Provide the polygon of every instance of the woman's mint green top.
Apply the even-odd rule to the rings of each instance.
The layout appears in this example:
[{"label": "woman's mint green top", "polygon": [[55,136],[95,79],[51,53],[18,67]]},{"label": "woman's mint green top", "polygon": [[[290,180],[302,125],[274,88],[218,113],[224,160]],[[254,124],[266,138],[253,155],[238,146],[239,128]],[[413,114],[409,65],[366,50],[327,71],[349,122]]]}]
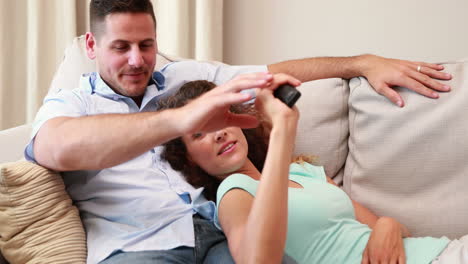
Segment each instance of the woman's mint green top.
[{"label": "woman's mint green top", "polygon": [[[354,208],[350,199],[346,193],[334,185],[327,183],[323,167],[314,166],[307,163],[301,164],[293,163],[290,167],[290,180],[300,184],[304,188],[289,188],[288,217],[288,231],[285,252],[299,263],[361,263],[362,254],[367,244],[371,231],[368,226],[357,221],[354,212]],[[408,264],[428,264],[440,254],[450,241],[446,237],[441,238],[423,237],[425,238],[404,238],[404,244]],[[222,182],[217,192],[217,205],[227,191],[235,188],[240,188],[255,196],[259,182],[248,176],[241,174],[233,174]],[[215,222],[220,229],[217,212],[216,211]]]}]

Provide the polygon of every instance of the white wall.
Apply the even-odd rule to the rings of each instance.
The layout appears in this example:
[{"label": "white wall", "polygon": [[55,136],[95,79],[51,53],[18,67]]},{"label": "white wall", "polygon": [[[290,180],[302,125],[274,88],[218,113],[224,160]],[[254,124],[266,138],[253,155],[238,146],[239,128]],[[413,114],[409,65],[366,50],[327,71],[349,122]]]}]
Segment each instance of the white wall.
[{"label": "white wall", "polygon": [[328,0],[323,1],[313,0],[225,0],[224,13],[224,61],[233,64],[260,64],[276,62],[281,60],[314,56],[345,56],[370,53],[397,58],[438,62],[468,57],[468,0]]}]

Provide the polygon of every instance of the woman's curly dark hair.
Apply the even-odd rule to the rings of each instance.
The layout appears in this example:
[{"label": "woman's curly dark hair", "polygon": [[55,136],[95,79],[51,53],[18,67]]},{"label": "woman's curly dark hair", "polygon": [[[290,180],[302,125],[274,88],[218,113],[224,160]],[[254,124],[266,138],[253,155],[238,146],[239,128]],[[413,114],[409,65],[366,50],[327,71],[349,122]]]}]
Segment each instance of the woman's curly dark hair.
[{"label": "woman's curly dark hair", "polygon": [[[186,147],[180,137],[163,144],[164,149],[161,155],[163,159],[169,162],[173,169],[181,172],[189,183],[195,187],[204,187],[204,195],[208,200],[216,201],[216,193],[221,181],[215,177],[211,176],[198,166],[189,160]],[[215,87],[214,83],[202,80],[186,83],[173,95],[160,103],[160,110],[181,107],[185,105],[191,100],[196,98]],[[266,133],[267,128],[261,124],[259,127],[252,129],[244,129],[242,130],[247,140],[248,146],[248,157],[259,171],[262,171],[266,156],[268,146],[267,142],[268,138]],[[229,110],[234,113],[255,113],[252,106],[234,105]]]}]

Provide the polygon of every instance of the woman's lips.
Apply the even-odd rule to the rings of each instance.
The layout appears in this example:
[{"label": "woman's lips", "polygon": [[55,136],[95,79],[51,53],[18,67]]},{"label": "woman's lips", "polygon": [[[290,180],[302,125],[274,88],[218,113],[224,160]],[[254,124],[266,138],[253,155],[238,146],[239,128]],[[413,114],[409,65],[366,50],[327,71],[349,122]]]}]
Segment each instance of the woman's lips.
[{"label": "woman's lips", "polygon": [[223,155],[223,154],[232,152],[234,150],[237,143],[236,141],[231,141],[233,142],[229,142],[225,144],[224,144],[218,153],[218,155]]}]

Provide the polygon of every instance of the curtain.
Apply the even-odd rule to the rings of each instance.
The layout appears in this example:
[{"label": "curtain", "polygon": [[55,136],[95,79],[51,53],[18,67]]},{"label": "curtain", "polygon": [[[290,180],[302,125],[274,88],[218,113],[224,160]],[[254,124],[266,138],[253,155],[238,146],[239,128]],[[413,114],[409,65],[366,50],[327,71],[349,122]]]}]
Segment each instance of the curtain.
[{"label": "curtain", "polygon": [[[1,54],[0,67],[0,130],[32,122],[47,92],[54,73],[62,59],[65,48],[72,42],[73,38],[86,32],[89,27],[89,19],[88,10],[89,0],[0,0],[0,50]],[[159,48],[163,53],[180,57],[202,60],[222,60],[222,30],[223,0],[152,0],[158,22],[158,40]]]},{"label": "curtain", "polygon": [[2,58],[0,62],[0,129],[5,129],[32,121],[46,94],[54,73],[62,58],[65,47],[70,44],[76,35],[85,32],[87,25],[87,0],[0,0],[0,50]]},{"label": "curtain", "polygon": [[157,29],[159,50],[170,55],[174,55],[185,58],[190,58],[200,60],[211,60],[222,61],[223,57],[223,0],[153,0],[158,25]]}]

